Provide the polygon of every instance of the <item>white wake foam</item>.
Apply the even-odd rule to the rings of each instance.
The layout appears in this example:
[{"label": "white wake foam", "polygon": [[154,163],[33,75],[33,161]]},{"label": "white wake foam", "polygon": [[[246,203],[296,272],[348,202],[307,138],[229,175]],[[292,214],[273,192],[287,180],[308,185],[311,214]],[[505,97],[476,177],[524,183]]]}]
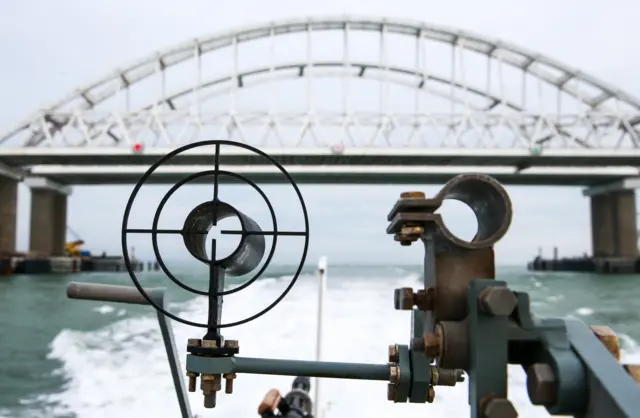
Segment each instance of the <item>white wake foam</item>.
[{"label": "white wake foam", "polygon": [[[74,412],[79,418],[121,418],[141,416],[175,418],[180,416],[160,334],[154,316],[121,320],[101,330],[90,332],[62,331],[53,342],[50,356],[63,362],[63,372],[70,380],[64,393],[47,395],[44,400],[58,404],[55,413]],[[353,279],[337,283],[335,278],[327,292],[324,360],[387,363],[387,344],[407,341],[409,336],[409,313],[394,311],[391,296],[392,288],[406,285],[418,287],[417,276],[397,280]],[[223,332],[226,337],[240,340],[242,356],[308,359],[314,359],[317,285],[308,278],[299,283],[278,307],[260,319],[239,327]],[[468,416],[467,383],[454,388],[437,388],[436,403],[430,405],[392,404],[386,400],[386,383],[380,382],[325,380],[322,387],[323,399],[332,403],[325,417],[385,417],[394,415],[410,417]],[[275,386],[282,391],[289,389],[293,378],[285,377],[240,375],[236,381],[234,395],[219,395],[218,406],[213,410],[204,410],[200,393],[190,394],[192,411],[202,417],[257,417],[257,406],[267,390]],[[281,280],[264,280],[243,291],[243,303],[227,304],[224,311],[235,317],[239,311],[246,312],[246,304],[272,300],[282,289]],[[525,387],[525,375],[519,367],[511,367],[510,372],[510,397],[523,417],[549,417],[544,408],[530,406]],[[178,350],[182,353],[187,338],[199,336],[202,331],[174,323]],[[183,304],[183,311],[189,318],[205,318],[207,305],[200,299]]]}]

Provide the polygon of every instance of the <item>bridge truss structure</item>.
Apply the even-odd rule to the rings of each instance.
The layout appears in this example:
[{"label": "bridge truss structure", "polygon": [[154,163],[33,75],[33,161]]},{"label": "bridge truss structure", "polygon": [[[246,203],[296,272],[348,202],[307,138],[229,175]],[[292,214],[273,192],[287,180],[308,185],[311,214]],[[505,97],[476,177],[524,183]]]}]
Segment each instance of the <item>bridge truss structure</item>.
[{"label": "bridge truss structure", "polygon": [[[545,56],[505,42],[462,31],[411,21],[342,16],[286,20],[246,27],[190,41],[159,52],[81,88],[56,103],[32,115],[0,137],[0,148],[58,148],[96,148],[141,146],[171,148],[200,139],[228,139],[268,148],[321,148],[330,147],[371,148],[397,148],[503,150],[619,150],[639,148],[640,101],[620,89]],[[303,104],[288,110],[279,107],[296,90],[304,91]],[[363,80],[375,80],[379,90],[375,98],[370,83],[364,88],[370,95],[359,93],[354,85]],[[314,88],[315,81],[331,78],[341,84]],[[242,97],[245,91],[263,88],[261,96]],[[337,103],[327,107],[325,97],[332,96]],[[169,82],[173,70],[177,84]],[[394,104],[391,94],[401,98]]]}]

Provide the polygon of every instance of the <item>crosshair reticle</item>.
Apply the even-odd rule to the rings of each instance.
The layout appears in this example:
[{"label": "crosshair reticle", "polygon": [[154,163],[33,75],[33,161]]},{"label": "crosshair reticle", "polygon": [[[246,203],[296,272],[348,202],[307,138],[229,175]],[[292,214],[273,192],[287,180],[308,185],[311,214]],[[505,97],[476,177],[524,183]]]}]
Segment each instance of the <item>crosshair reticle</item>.
[{"label": "crosshair reticle", "polygon": [[[298,279],[305,262],[309,243],[309,221],[305,203],[297,184],[281,164],[261,150],[248,145],[231,141],[214,140],[193,143],[179,148],[164,156],[148,169],[135,186],[126,205],[122,227],[122,248],[125,265],[135,286],[153,307],[168,317],[185,324],[208,329],[208,337],[219,336],[218,329],[243,324],[262,316],[278,304],[288,293]],[[276,300],[260,312],[242,320],[225,324],[220,323],[222,300],[223,296],[237,292],[251,285],[261,276],[269,265],[275,252],[278,236],[304,236],[303,252],[297,269],[288,286]],[[142,287],[132,267],[128,252],[127,234],[150,234],[153,248],[158,264],[164,273],[173,283],[192,293],[207,296],[209,300],[207,324],[189,321],[169,312],[154,302]],[[304,231],[278,231],[276,215],[272,204],[262,189],[250,179],[240,174],[220,169],[221,145],[243,148],[261,156],[277,167],[294,189],[299,200],[304,219]],[[129,228],[128,221],[131,209],[141,188],[156,169],[177,155],[195,147],[214,146],[214,169],[195,173],[187,176],[172,186],[168,192],[164,195],[155,211],[151,229]],[[161,256],[157,240],[159,234],[181,235],[188,251],[196,260],[209,265],[209,281],[208,292],[196,289],[182,282],[168,269]],[[197,179],[209,176],[213,177],[213,189],[212,198],[198,205],[189,213],[181,229],[159,229],[158,224],[162,210],[172,195],[181,187]],[[219,199],[220,176],[228,176],[246,183],[259,193],[268,208],[273,227],[272,231],[263,231],[255,221],[231,205]],[[207,243],[207,234],[219,221],[229,217],[235,217],[240,221],[240,230],[221,230],[220,235],[240,235],[240,241],[235,250],[227,257],[216,259],[217,247],[215,238]],[[252,277],[241,285],[224,291],[224,275],[240,276],[251,272],[258,267],[264,256],[265,246],[265,236],[272,236],[271,247],[265,263]],[[207,245],[211,250],[209,258],[206,253]]]}]

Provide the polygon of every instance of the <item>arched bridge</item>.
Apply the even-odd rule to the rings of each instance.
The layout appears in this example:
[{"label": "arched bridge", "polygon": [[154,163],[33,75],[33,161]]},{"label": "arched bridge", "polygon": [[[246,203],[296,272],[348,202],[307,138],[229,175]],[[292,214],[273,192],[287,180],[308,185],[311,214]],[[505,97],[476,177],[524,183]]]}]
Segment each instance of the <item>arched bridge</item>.
[{"label": "arched bridge", "polygon": [[[506,42],[464,31],[413,21],[341,16],[285,20],[245,27],[186,42],[158,52],[80,88],[25,119],[0,137],[0,161],[4,173],[17,179],[28,177],[33,188],[56,183],[58,192],[67,192],[67,184],[132,183],[161,155],[181,144],[204,139],[229,139],[259,146],[282,162],[298,181],[315,183],[438,183],[461,171],[486,172],[509,184],[601,185],[620,180],[625,188],[635,186],[624,178],[637,177],[640,164],[640,100],[614,86],[546,56]],[[220,164],[264,182],[279,182],[283,179],[261,160],[240,151],[223,151]],[[171,182],[194,170],[193,165],[210,165],[210,158],[199,151],[171,161],[176,166],[161,168],[151,181]]]}]

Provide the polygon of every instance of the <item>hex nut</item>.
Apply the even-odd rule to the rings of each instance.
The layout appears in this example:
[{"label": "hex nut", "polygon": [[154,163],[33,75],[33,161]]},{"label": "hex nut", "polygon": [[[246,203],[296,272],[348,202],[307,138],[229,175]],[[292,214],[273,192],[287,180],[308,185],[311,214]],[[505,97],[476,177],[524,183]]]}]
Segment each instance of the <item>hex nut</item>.
[{"label": "hex nut", "polygon": [[387,397],[388,401],[392,401],[395,402],[396,390],[396,385],[392,384],[388,384],[387,387]]},{"label": "hex nut", "polygon": [[515,308],[517,304],[517,298],[511,290],[503,286],[492,286],[482,291],[480,298],[480,305],[483,311],[488,314],[494,316],[509,316]]},{"label": "hex nut", "polygon": [[239,342],[236,340],[225,340],[224,343],[224,347],[227,348],[239,348]]},{"label": "hex nut", "polygon": [[426,196],[424,192],[414,191],[409,191],[407,192],[402,192],[400,196],[401,199],[412,199],[410,198],[417,199],[424,199]]},{"label": "hex nut", "polygon": [[500,398],[494,398],[489,401],[484,409],[483,418],[517,418],[518,414],[514,407],[508,399]]},{"label": "hex nut", "polygon": [[201,339],[193,338],[189,338],[187,344],[188,347],[197,347],[201,346],[202,342],[202,340]]},{"label": "hex nut", "polygon": [[399,360],[399,355],[398,346],[395,344],[391,344],[393,345],[389,345],[388,357],[388,361],[392,363],[397,363]]},{"label": "hex nut", "polygon": [[394,308],[397,310],[412,310],[414,303],[414,293],[412,288],[400,288],[394,290]]},{"label": "hex nut", "polygon": [[401,370],[400,372],[400,367],[395,365],[391,365],[389,369],[389,382],[395,385],[399,383]]},{"label": "hex nut", "polygon": [[427,403],[433,403],[435,399],[435,389],[432,387],[434,386],[430,386],[428,390],[427,397]]},{"label": "hex nut", "polygon": [[533,405],[552,405],[556,399],[557,383],[554,371],[553,370],[550,365],[543,363],[536,363],[529,367],[527,371],[527,392]]},{"label": "hex nut", "polygon": [[201,345],[202,343],[202,347],[207,348],[217,348],[217,341],[213,340],[202,340]]},{"label": "hex nut", "polygon": [[439,357],[441,353],[441,336],[435,333],[430,333],[426,335],[425,334],[424,339],[425,352],[430,358],[434,359]]}]

